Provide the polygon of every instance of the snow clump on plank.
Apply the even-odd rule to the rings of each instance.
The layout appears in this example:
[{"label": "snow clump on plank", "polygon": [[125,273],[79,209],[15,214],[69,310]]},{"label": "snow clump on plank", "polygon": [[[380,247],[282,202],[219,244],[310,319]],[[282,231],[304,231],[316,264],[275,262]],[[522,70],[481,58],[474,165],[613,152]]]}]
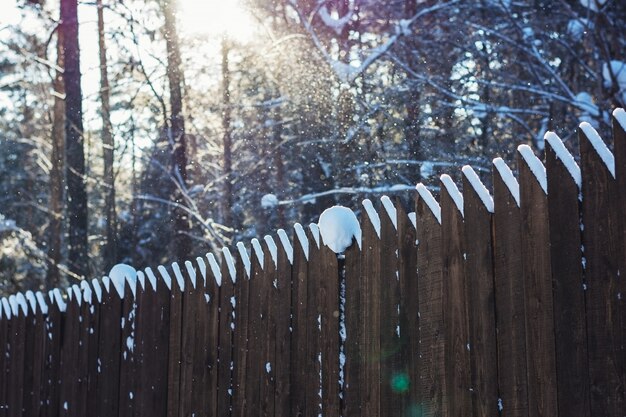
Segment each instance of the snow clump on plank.
[{"label": "snow clump on plank", "polygon": [[361,237],[361,230],[360,225],[353,211],[346,207],[336,205],[327,209],[321,214],[318,224],[323,241],[334,253],[343,253],[352,243],[352,239],[355,238],[360,247]]},{"label": "snow clump on plank", "polygon": [[263,209],[269,209],[273,208],[277,206],[279,202],[278,198],[273,194],[265,194],[261,199],[261,205]]}]

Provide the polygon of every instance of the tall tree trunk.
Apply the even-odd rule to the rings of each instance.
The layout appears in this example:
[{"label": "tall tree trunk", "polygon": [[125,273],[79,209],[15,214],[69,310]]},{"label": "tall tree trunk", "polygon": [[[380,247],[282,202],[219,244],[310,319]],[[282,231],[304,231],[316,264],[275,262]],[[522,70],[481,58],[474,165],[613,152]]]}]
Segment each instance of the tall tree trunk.
[{"label": "tall tree trunk", "polygon": [[61,28],[63,32],[64,65],[64,76],[66,96],[65,103],[65,142],[67,193],[67,211],[69,230],[69,245],[68,262],[70,270],[75,274],[82,277],[86,277],[88,273],[88,245],[87,238],[88,228],[87,197],[85,179],[85,161],[83,145],[82,102],[79,43],[78,36],[77,0],[61,0]]},{"label": "tall tree trunk", "polygon": [[[170,115],[169,138],[172,149],[172,174],[183,190],[187,188],[187,161],[184,119],[182,105],[182,93],[181,89],[183,78],[180,53],[176,25],[176,12],[177,5],[176,0],[164,0],[165,35],[167,54],[167,71],[170,94]],[[188,214],[183,210],[178,208],[173,211],[174,219],[174,235],[171,242],[177,258],[181,260],[189,257],[192,249],[189,219]],[[177,188],[172,198],[177,205],[186,206],[183,193]]]},{"label": "tall tree trunk", "polygon": [[117,231],[114,174],[113,166],[114,158],[114,142],[112,134],[112,127],[110,113],[110,88],[108,78],[106,48],[104,26],[103,5],[101,0],[96,0],[98,20],[99,56],[100,64],[100,89],[102,128],[103,161],[104,167],[103,173],[105,192],[106,234],[106,245],[104,249],[104,262],[105,270],[109,270],[117,261]]},{"label": "tall tree trunk", "polygon": [[[64,155],[64,119],[65,105],[63,97],[65,90],[62,70],[57,70],[53,82],[54,95],[53,122],[51,136],[52,148],[50,178],[50,198],[49,202],[50,212],[48,238],[48,263],[46,283],[48,289],[58,287],[60,283],[60,275],[59,266],[61,259],[63,204],[63,177]],[[58,25],[57,30],[57,67],[62,69],[64,65],[63,54],[63,29]]]},{"label": "tall tree trunk", "polygon": [[222,41],[222,108],[223,146],[223,194],[221,199],[222,203],[220,210],[223,223],[228,226],[234,226],[232,212],[233,199],[232,174],[232,137],[231,116],[230,89],[230,82],[229,61],[228,57],[230,49],[227,38]]}]

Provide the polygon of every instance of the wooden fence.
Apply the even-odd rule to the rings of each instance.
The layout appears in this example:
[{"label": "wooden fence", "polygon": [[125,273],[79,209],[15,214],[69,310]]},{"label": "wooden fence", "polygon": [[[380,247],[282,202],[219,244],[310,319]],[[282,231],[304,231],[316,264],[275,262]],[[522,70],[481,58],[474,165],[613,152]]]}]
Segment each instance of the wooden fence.
[{"label": "wooden fence", "polygon": [[494,160],[492,198],[469,166],[462,170],[462,194],[448,176],[442,176],[439,203],[424,186],[417,186],[415,215],[385,198],[378,212],[366,201],[361,219],[362,241],[338,256],[323,243],[316,225],[305,229],[296,224],[291,242],[284,231],[246,248],[239,244],[233,256],[226,248],[217,260],[212,254],[180,265],[139,272],[135,280],[102,278],[62,292],[16,294],[0,302],[0,416],[498,416],[625,416],[626,310],[624,305],[626,260],[626,136],[623,125],[614,120],[614,158],[589,126],[580,127],[580,165],[576,164],[557,136],[548,136],[544,166],[527,147],[519,147],[517,180],[502,160]]}]

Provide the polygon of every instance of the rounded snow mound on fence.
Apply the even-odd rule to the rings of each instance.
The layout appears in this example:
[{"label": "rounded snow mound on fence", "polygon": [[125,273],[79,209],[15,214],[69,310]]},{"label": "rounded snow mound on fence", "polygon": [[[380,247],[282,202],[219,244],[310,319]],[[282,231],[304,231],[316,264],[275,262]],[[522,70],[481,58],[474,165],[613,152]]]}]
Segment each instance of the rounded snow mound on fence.
[{"label": "rounded snow mound on fence", "polygon": [[353,211],[346,207],[337,205],[325,210],[320,216],[318,224],[323,242],[327,246],[335,253],[343,253],[352,243],[354,237],[359,245],[361,241],[361,229],[357,218]]}]

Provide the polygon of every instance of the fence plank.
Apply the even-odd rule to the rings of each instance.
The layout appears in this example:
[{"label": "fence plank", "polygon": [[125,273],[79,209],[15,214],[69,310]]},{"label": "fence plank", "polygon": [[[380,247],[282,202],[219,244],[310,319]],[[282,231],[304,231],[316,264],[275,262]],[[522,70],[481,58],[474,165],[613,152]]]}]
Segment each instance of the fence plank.
[{"label": "fence plank", "polygon": [[62,329],[62,317],[61,306],[52,298],[48,308],[48,313],[45,326],[46,332],[44,351],[44,365],[42,378],[44,382],[42,390],[42,398],[45,398],[40,415],[48,417],[54,416],[58,416],[59,402],[59,395],[61,351]]},{"label": "fence plank", "polygon": [[[590,416],[589,381],[587,362],[587,355],[584,281],[582,265],[580,218],[579,205],[579,187],[548,140],[545,152],[545,159],[547,174],[550,244],[553,286],[555,335],[559,414],[565,416]],[[558,150],[567,152],[564,147]]]},{"label": "fence plank", "polygon": [[399,333],[400,335],[399,309],[400,297],[398,261],[399,253],[398,249],[397,222],[397,212],[393,213],[391,201],[386,200],[391,214],[386,209],[380,210],[380,275],[379,279],[380,313],[381,384],[380,395],[381,411],[382,415],[399,416],[402,412],[403,398],[402,383],[398,380],[402,365]]},{"label": "fence plank", "polygon": [[397,231],[399,254],[398,262],[400,293],[400,336],[402,352],[401,354],[404,365],[403,372],[397,375],[396,391],[404,391],[403,411],[403,415],[413,415],[411,411],[416,405],[418,400],[417,391],[419,375],[418,360],[419,324],[417,268],[417,257],[416,230],[401,204],[397,201],[396,206],[398,221],[398,233]]},{"label": "fence plank", "polygon": [[361,277],[363,273],[361,269],[362,251],[354,240],[352,244],[345,252],[345,323],[346,329],[344,379],[343,394],[344,398],[342,414],[346,417],[360,417],[363,413],[361,406],[361,390],[360,382],[364,360],[361,349],[362,331],[361,327],[362,315],[362,307],[360,298],[361,286]]},{"label": "fence plank", "polygon": [[425,416],[441,416],[443,399],[445,395],[444,345],[444,333],[442,307],[443,297],[441,251],[441,225],[422,197],[418,196],[416,202],[417,234],[418,245],[417,250],[418,280],[418,295],[420,322],[420,349],[418,357],[418,366],[420,370],[418,390],[419,403],[416,407],[415,414]]},{"label": "fence plank", "polygon": [[[494,248],[494,271],[497,329],[499,405],[502,409],[502,415],[509,417],[528,417],[526,346],[525,314],[521,241],[521,211],[515,198],[519,199],[519,190],[517,181],[503,161],[499,160],[504,172],[499,170],[495,159],[493,170],[494,198],[493,234],[495,243]],[[516,189],[512,190],[507,186],[507,182]]]},{"label": "fence plank", "polygon": [[[218,390],[217,407],[217,416],[226,416],[230,415],[232,404],[232,398],[233,346],[233,329],[234,325],[233,318],[234,309],[233,305],[234,289],[234,285],[228,269],[227,264],[223,258],[221,268],[222,281],[219,290],[219,299],[215,299],[215,303],[219,303],[218,331],[219,337],[219,345],[218,379],[217,386]],[[238,269],[243,270],[243,265],[238,264]],[[237,257],[237,262],[241,262],[240,257]],[[210,344],[207,349],[212,349]],[[242,277],[242,281],[248,278]]]},{"label": "fence plank", "polygon": [[492,231],[492,215],[468,178],[469,173],[463,176],[464,218],[464,248],[466,255],[465,269],[469,318],[469,356],[471,364],[471,385],[473,416],[478,417],[498,415],[498,383],[497,360],[496,323]]},{"label": "fence plank", "polygon": [[[243,417],[245,412],[245,401],[247,393],[246,381],[248,372],[247,365],[248,347],[247,343],[249,334],[249,288],[250,280],[245,274],[243,266],[240,259],[238,257],[237,266],[237,276],[234,290],[236,303],[235,310],[235,324],[233,353],[234,357],[233,384],[233,416]],[[224,264],[222,264],[222,280],[230,277],[224,274]]]},{"label": "fence plank", "polygon": [[[521,220],[522,234],[522,261],[525,299],[528,388],[529,413],[533,416],[558,416],[557,406],[555,353],[552,284],[550,259],[547,197],[537,178],[522,155],[518,152],[518,161],[520,181]],[[542,164],[535,158],[536,164]]]},{"label": "fence plank", "polygon": [[35,361],[39,359],[34,356],[34,351],[36,343],[37,331],[37,314],[29,305],[28,312],[25,322],[24,336],[25,338],[24,349],[24,369],[23,392],[23,415],[34,415],[34,410],[38,409],[33,407],[34,387],[34,382],[33,378],[34,374]]},{"label": "fence plank", "polygon": [[333,417],[338,417],[340,413],[339,384],[339,363],[340,331],[339,320],[340,316],[339,299],[339,276],[337,256],[329,247],[322,243],[320,254],[320,281],[319,294],[321,323],[320,344],[322,362],[321,366],[322,380],[322,408],[324,416]]},{"label": "fence plank", "polygon": [[24,357],[26,316],[19,306],[16,314],[14,313],[11,319],[11,323],[9,339],[10,347],[9,353],[10,353],[8,364],[9,375],[7,379],[9,383],[7,387],[8,409],[8,417],[16,417],[21,416],[23,411],[23,393],[24,371]]},{"label": "fence plank", "polygon": [[361,334],[362,338],[362,353],[364,361],[364,365],[361,376],[362,386],[361,393],[362,409],[372,415],[380,415],[381,411],[380,402],[381,359],[380,332],[381,325],[380,318],[381,311],[380,298],[380,285],[381,266],[380,253],[381,243],[373,223],[374,221],[378,223],[378,219],[371,219],[366,210],[363,214],[362,230],[363,242],[363,261],[361,291],[361,305],[368,307],[362,310]]},{"label": "fence plank", "polygon": [[[274,399],[275,395],[276,335],[275,312],[276,294],[275,290],[277,285],[276,268],[266,241],[262,243],[263,254],[263,270],[264,274],[259,283],[261,295],[260,302],[260,323],[259,344],[260,354],[259,358],[261,368],[260,373],[261,377],[260,384],[260,396],[261,402],[260,415],[267,416],[273,416],[275,407]],[[282,245],[278,245],[277,250],[282,250]]]},{"label": "fence plank", "polygon": [[623,411],[626,407],[624,403],[624,381],[620,381],[619,358],[622,353],[619,335],[624,329],[619,329],[620,322],[618,272],[619,240],[619,218],[614,217],[618,214],[611,206],[617,203],[617,185],[609,169],[595,150],[584,132],[580,128],[579,137],[581,160],[582,181],[583,240],[585,261],[585,275],[588,288],[586,293],[587,307],[588,345],[590,374],[591,414],[611,417],[623,415]]},{"label": "fence plank", "polygon": [[[309,244],[309,259],[307,265],[307,274],[305,282],[307,286],[307,295],[306,328],[307,333],[305,382],[306,408],[305,415],[318,415],[322,412],[321,407],[322,398],[320,397],[321,383],[321,378],[320,374],[321,370],[320,355],[321,348],[320,333],[320,300],[319,295],[321,267],[321,249],[317,245]],[[313,238],[311,234],[309,237],[309,242],[313,242]],[[310,230],[306,233],[310,234]]]},{"label": "fence plank", "polygon": [[258,259],[253,257],[251,263],[251,277],[249,282],[248,321],[248,351],[247,355],[245,389],[246,393],[245,408],[245,416],[255,416],[260,414],[261,400],[260,395],[261,383],[263,376],[261,372],[265,372],[264,364],[261,364],[262,356],[261,335],[261,299],[263,295],[263,286],[264,282],[267,278],[264,270]]},{"label": "fence plank", "polygon": [[[61,353],[61,370],[60,399],[59,416],[79,416],[78,412],[80,411],[78,392],[79,394],[79,362],[78,358],[79,352],[79,327],[80,307],[75,296],[72,299],[68,300],[66,313],[63,318],[63,337]],[[114,383],[117,389],[119,382],[117,378]],[[117,408],[114,413],[117,415]],[[72,291],[71,287],[68,292]]]},{"label": "fence plank", "polygon": [[135,296],[129,286],[137,284],[129,282],[125,279],[124,292],[124,298],[122,304],[121,348],[120,369],[119,392],[120,405],[118,416],[123,417],[132,416],[135,402],[134,391],[134,387],[135,375],[134,371],[135,367],[135,335],[136,303]]},{"label": "fence plank", "polygon": [[154,324],[151,320],[158,320],[154,310],[157,308],[157,300],[156,293],[150,282],[150,278],[146,277],[143,286],[137,284],[136,303],[137,305],[135,323],[134,372],[137,376],[135,383],[133,396],[135,401],[133,410],[135,416],[149,415],[151,406],[149,401],[154,381],[151,377],[153,355],[150,355],[153,351],[152,347],[155,343]]},{"label": "fence plank", "polygon": [[[620,220],[618,241],[620,245],[618,259],[618,269],[620,273],[618,280],[619,289],[617,293],[622,296],[615,301],[618,303],[621,314],[618,321],[618,326],[617,335],[620,339],[617,345],[622,348],[617,352],[618,368],[621,372],[619,378],[622,382],[622,387],[626,386],[626,279],[621,275],[626,273],[626,216],[623,215],[626,213],[626,117],[623,110],[614,112],[613,123],[613,135],[615,163],[615,167],[618,201],[610,206],[614,211],[614,216]],[[618,114],[621,114],[621,122],[617,120]]]},{"label": "fence plank", "polygon": [[[293,266],[291,271],[292,287],[292,306],[293,315],[292,320],[291,369],[290,373],[291,377],[291,400],[290,415],[296,417],[305,415],[306,407],[307,352],[307,310],[308,306],[307,285],[307,268],[308,264],[307,259],[303,246],[299,239],[294,239],[294,245]],[[307,235],[308,249],[310,252],[316,244],[309,234]]]},{"label": "fence plank", "polygon": [[442,407],[445,415],[452,416],[459,416],[466,415],[472,406],[472,398],[469,391],[470,381],[470,361],[467,346],[469,342],[468,327],[468,312],[466,300],[466,285],[464,273],[464,227],[463,214],[456,205],[452,193],[460,193],[455,189],[449,190],[442,178],[440,195],[441,221],[442,289],[443,293],[442,304],[444,329],[443,336],[445,343],[444,349],[445,395]]},{"label": "fence plank", "polygon": [[97,394],[97,405],[98,416],[105,417],[117,415],[119,404],[119,381],[121,342],[121,334],[122,300],[111,282],[107,290],[106,286],[102,294],[102,300],[100,316],[100,335],[98,352],[99,352],[98,362],[99,366],[99,370]]},{"label": "fence plank", "polygon": [[[196,329],[202,326],[201,323],[204,318],[199,315],[200,304],[199,306],[200,296],[204,300],[201,290],[197,289],[199,277],[192,278],[187,272],[185,268],[178,265],[178,272],[175,266],[174,273],[180,273],[184,282],[184,289],[182,293],[181,327],[180,388],[179,416],[183,416],[196,414],[200,414],[202,410],[202,403],[195,394],[199,388],[195,385],[194,374],[194,367],[196,361],[201,362],[200,358],[194,355],[196,346],[201,342],[198,338]],[[195,278],[195,283],[191,280]]]},{"label": "fence plank", "polygon": [[291,369],[291,353],[292,319],[291,298],[292,290],[291,286],[292,266],[285,251],[280,248],[277,255],[277,266],[276,270],[277,288],[275,289],[276,299],[275,305],[276,309],[275,319],[276,327],[275,337],[276,343],[275,363],[272,367],[275,377],[275,417],[290,417]]},{"label": "fence plank", "polygon": [[11,323],[11,320],[6,311],[2,303],[5,299],[0,299],[0,379],[0,417],[6,417],[7,413],[8,400],[7,395],[8,367],[9,361],[7,357],[7,353],[9,348],[9,335]]}]

